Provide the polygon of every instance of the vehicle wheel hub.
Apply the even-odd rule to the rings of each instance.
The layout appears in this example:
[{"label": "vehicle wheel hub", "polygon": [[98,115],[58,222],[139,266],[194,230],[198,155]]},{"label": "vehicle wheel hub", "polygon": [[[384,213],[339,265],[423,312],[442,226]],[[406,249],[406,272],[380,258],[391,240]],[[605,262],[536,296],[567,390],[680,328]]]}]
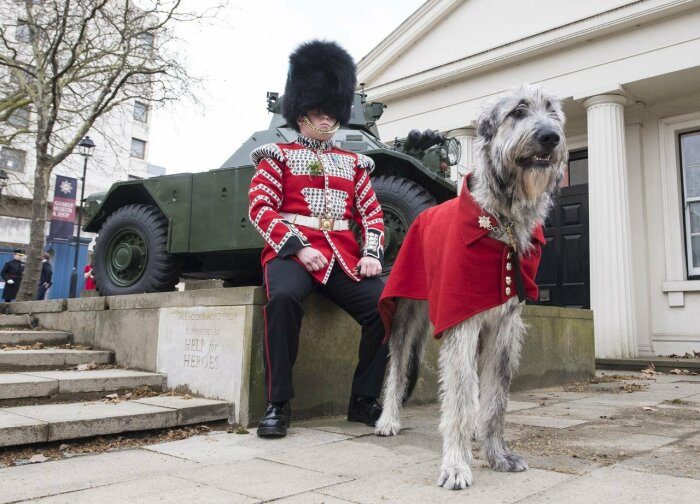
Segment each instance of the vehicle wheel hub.
[{"label": "vehicle wheel hub", "polygon": [[144,235],[139,231],[135,229],[124,229],[114,236],[107,247],[107,254],[106,261],[107,273],[111,281],[117,285],[122,286],[126,286],[133,285],[142,275],[144,271],[147,259],[147,247]]}]

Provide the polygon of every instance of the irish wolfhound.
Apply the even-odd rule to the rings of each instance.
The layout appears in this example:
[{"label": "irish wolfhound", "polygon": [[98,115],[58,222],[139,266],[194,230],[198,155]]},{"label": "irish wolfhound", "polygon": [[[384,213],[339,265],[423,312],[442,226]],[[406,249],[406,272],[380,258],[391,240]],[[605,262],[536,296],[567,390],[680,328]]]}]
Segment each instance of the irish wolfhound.
[{"label": "irish wolfhound", "polygon": [[[509,262],[503,266],[505,276],[516,261],[515,274],[539,244],[532,241],[535,230],[542,237],[540,227],[552,205],[552,196],[562,176],[567,154],[564,138],[564,117],[559,100],[536,87],[522,85],[483,109],[477,121],[477,163],[464,190],[471,194],[470,204],[482,212],[478,222],[490,247],[500,247]],[[483,456],[493,469],[500,471],[523,471],[528,467],[523,458],[507,448],[503,433],[503,425],[511,379],[517,367],[524,330],[521,314],[523,294],[522,280],[519,274],[513,284],[511,275],[489,279],[483,281],[497,286],[501,296],[501,279],[509,297],[499,304],[494,303],[442,330],[439,365],[441,414],[440,429],[443,439],[443,461],[437,485],[451,489],[461,489],[472,484],[473,479],[470,467],[472,435],[480,441]],[[378,436],[397,435],[400,429],[400,408],[412,391],[426,339],[430,333],[431,321],[438,331],[434,316],[431,296],[413,296],[405,288],[403,293],[389,299],[392,306],[385,318],[389,325],[390,368],[384,391],[384,410],[374,429]],[[447,273],[459,276],[459,272],[452,270],[456,255],[467,249],[457,247],[446,255]],[[443,241],[424,245],[431,257],[446,246]],[[400,253],[410,255],[411,239],[411,232]],[[464,208],[453,203],[447,216],[457,218],[456,210]],[[410,276],[416,275],[416,263],[412,260],[406,273]],[[431,219],[438,214],[434,212],[420,225],[424,228],[431,226]],[[445,292],[440,303],[455,304],[453,291],[450,300],[444,301]],[[392,277],[386,286],[391,296]],[[467,296],[466,289],[459,284],[458,288]],[[391,276],[404,274],[393,269]],[[516,283],[519,296],[513,296]],[[518,252],[512,260],[510,252]]]}]

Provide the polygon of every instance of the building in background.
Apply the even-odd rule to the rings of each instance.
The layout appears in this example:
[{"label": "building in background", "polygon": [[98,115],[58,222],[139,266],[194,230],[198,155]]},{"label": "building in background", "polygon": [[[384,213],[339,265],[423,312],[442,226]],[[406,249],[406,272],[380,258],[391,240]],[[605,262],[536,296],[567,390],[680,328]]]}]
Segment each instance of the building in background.
[{"label": "building in background", "polygon": [[602,358],[700,351],[700,72],[700,2],[681,0],[602,0],[583,2],[552,0],[429,0],[358,63],[358,82],[364,82],[369,98],[389,105],[378,124],[382,138],[404,137],[411,128],[435,128],[461,139],[465,169],[473,165],[474,118],[484,102],[521,83],[540,84],[562,97],[568,120],[566,130],[571,157],[559,200],[546,226],[548,245],[538,279],[541,289],[540,304],[593,308],[595,320],[596,354]]}]

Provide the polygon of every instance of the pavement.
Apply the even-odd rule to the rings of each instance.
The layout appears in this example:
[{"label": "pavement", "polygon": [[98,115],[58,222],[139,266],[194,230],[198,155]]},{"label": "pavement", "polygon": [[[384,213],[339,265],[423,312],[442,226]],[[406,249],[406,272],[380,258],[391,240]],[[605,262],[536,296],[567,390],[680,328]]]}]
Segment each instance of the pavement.
[{"label": "pavement", "polygon": [[274,501],[281,504],[498,503],[538,504],[543,503],[697,503],[700,495],[700,376],[681,374],[644,374],[599,372],[595,383],[512,393],[506,420],[506,437],[513,449],[526,457],[531,469],[521,473],[501,473],[490,470],[478,457],[474,462],[474,484],[462,492],[445,490],[436,486],[441,454],[438,405],[408,407],[404,412],[404,429],[397,437],[377,438],[367,427],[336,418],[294,423],[287,437],[280,440],[259,440],[252,429],[248,434],[220,432],[131,449],[75,457],[29,465],[0,468],[0,503],[33,502],[46,504],[73,503],[254,503]]}]

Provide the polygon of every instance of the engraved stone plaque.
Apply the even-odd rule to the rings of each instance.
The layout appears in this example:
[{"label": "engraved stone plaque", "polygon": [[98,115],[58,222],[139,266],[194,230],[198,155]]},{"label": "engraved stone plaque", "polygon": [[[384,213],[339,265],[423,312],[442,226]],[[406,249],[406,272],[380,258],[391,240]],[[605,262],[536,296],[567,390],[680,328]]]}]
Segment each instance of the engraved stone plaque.
[{"label": "engraved stone plaque", "polygon": [[234,404],[234,421],[238,422],[241,409],[242,391],[245,384],[243,363],[245,351],[245,306],[223,306],[207,307],[202,306],[181,308],[160,308],[157,356],[157,371],[167,374],[167,388],[187,387],[192,393],[206,398],[227,400]]}]

